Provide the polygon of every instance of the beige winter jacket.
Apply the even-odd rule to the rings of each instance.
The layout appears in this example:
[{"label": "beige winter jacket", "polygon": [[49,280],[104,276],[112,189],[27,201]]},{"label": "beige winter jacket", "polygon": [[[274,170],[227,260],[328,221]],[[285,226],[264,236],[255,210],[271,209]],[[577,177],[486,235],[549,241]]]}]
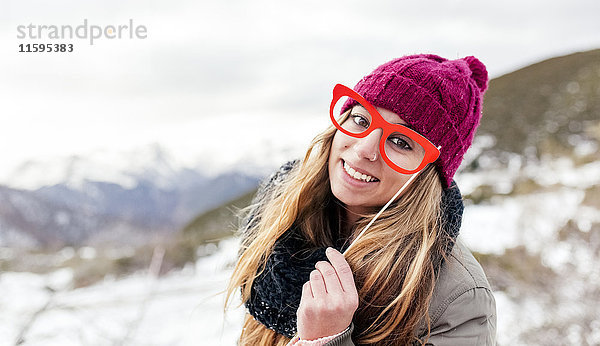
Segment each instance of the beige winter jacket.
[{"label": "beige winter jacket", "polygon": [[[434,291],[429,311],[431,322],[431,333],[429,339],[425,340],[426,326],[421,327],[418,334],[427,345],[443,346],[450,345],[495,345],[496,323],[496,309],[494,297],[487,279],[480,265],[469,250],[461,240],[459,236],[448,260],[442,266]],[[325,344],[331,346],[352,346],[351,334],[353,330],[353,324],[343,334]]]}]

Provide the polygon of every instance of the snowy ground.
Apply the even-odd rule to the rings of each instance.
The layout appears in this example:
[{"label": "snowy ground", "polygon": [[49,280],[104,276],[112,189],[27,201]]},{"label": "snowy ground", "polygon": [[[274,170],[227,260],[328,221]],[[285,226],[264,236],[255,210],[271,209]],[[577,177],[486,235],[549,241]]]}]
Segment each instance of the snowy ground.
[{"label": "snowy ground", "polygon": [[[56,272],[51,275],[39,275],[28,273],[1,273],[0,281],[0,345],[15,345],[19,335],[23,335],[23,345],[234,345],[242,324],[243,308],[231,309],[224,316],[223,309],[223,294],[217,294],[224,289],[231,271],[227,266],[235,259],[238,243],[235,239],[222,241],[216,254],[200,259],[194,268],[189,267],[156,280],[152,276],[142,274],[115,281],[106,281],[89,287],[71,290],[67,289],[71,274],[67,271]],[[48,287],[54,287],[58,290],[53,293]]]}]

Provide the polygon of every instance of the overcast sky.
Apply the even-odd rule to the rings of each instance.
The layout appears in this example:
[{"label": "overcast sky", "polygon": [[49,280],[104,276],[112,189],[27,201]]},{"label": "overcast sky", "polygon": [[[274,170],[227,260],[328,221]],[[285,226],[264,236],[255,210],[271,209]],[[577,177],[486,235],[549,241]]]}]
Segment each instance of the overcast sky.
[{"label": "overcast sky", "polygon": [[[125,149],[151,142],[163,143],[190,157],[208,148],[218,150],[227,128],[236,128],[236,134],[252,128],[242,142],[269,136],[270,132],[285,130],[274,125],[266,129],[273,117],[326,124],[332,86],[339,82],[351,86],[381,63],[402,55],[425,52],[438,54],[452,59],[474,54],[487,65],[490,76],[495,77],[546,58],[600,47],[600,0],[553,1],[545,0],[471,1],[447,0],[419,2],[415,1],[267,1],[213,0],[151,1],[0,0],[0,37],[2,44],[0,59],[0,148],[6,167],[25,159],[81,152],[100,147]],[[49,40],[17,39],[17,25],[82,25],[85,18],[90,26],[127,25],[130,20],[147,28],[147,39],[98,40],[92,45],[85,39]],[[73,53],[18,53],[18,44],[73,42]]]}]

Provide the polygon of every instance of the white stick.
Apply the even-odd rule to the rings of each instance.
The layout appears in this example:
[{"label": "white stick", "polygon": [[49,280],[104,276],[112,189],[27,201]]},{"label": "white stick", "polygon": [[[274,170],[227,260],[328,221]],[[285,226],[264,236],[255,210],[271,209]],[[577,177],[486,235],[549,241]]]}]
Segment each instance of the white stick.
[{"label": "white stick", "polygon": [[374,217],[369,223],[359,234],[349,246],[343,253],[343,255],[345,255],[356,241],[363,235],[374,222],[400,194],[407,186],[409,186],[413,179],[417,176],[420,171],[411,176],[409,179],[398,191],[382,208]]}]

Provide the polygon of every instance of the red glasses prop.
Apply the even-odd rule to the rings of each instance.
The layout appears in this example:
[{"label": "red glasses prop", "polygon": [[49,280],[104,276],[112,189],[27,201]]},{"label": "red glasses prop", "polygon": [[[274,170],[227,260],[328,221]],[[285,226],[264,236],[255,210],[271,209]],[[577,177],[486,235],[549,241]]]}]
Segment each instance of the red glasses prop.
[{"label": "red glasses prop", "polygon": [[[404,125],[388,123],[373,106],[360,95],[353,90],[338,83],[333,90],[333,97],[330,108],[330,117],[337,129],[350,136],[357,138],[364,138],[377,129],[381,128],[383,132],[379,144],[379,152],[384,161],[393,169],[404,174],[412,174],[418,172],[428,164],[435,161],[438,157],[440,148],[415,131]],[[358,103],[336,119],[334,113],[340,114],[339,110],[350,98]]]}]

